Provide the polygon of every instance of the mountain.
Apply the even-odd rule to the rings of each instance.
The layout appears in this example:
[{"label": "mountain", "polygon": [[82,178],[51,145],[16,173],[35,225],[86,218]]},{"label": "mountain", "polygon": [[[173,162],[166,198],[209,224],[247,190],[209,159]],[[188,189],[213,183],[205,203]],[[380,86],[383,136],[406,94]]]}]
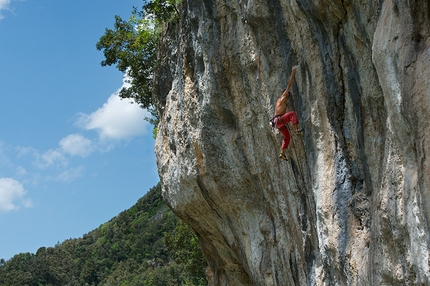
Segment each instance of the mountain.
[{"label": "mountain", "polygon": [[[177,285],[206,285],[204,272],[206,265],[198,244],[198,240],[193,231],[177,218],[162,200],[160,183],[154,187],[131,208],[122,212],[118,216],[103,224],[98,228],[86,234],[81,238],[67,240],[53,247],[40,247],[36,253],[21,253],[16,255],[8,261],[0,261],[0,285],[5,286],[74,285],[120,285],[125,286],[144,285],[154,286]],[[187,243],[182,242],[186,237]]]},{"label": "mountain", "polygon": [[[404,0],[260,0],[256,1],[226,0],[200,1],[182,0],[178,6],[179,20],[166,25],[158,51],[159,66],[154,80],[159,121],[155,150],[164,197],[177,215],[198,233],[210,269],[212,285],[430,285],[430,1]],[[288,161],[278,159],[283,135],[268,123],[274,115],[275,103],[285,89],[294,65],[298,65],[292,85],[289,108],[297,113],[300,126],[304,128],[302,135],[294,134],[289,123],[292,140],[287,150]]]}]

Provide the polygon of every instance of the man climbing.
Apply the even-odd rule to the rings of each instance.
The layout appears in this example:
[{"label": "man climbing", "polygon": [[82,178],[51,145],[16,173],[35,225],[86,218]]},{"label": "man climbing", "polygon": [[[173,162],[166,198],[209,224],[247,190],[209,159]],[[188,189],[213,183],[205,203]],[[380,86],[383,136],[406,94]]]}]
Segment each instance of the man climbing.
[{"label": "man climbing", "polygon": [[287,87],[280,97],[276,103],[274,116],[273,121],[274,126],[280,130],[284,137],[282,142],[281,151],[279,158],[284,159],[282,160],[287,160],[285,153],[288,146],[290,142],[290,134],[287,127],[287,123],[292,122],[294,129],[296,134],[301,134],[301,130],[298,126],[298,121],[296,113],[293,111],[287,112],[287,102],[291,94],[289,90],[290,90],[293,81],[294,75],[298,66],[293,66],[292,71]]}]

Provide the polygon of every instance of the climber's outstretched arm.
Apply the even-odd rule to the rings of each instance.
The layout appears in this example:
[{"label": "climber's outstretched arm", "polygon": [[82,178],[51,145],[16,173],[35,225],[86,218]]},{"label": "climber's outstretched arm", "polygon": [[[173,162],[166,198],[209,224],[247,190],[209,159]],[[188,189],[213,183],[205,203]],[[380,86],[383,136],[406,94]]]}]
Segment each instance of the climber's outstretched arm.
[{"label": "climber's outstretched arm", "polygon": [[293,66],[291,75],[290,76],[290,77],[287,87],[284,92],[283,91],[282,97],[284,97],[288,98],[288,94],[290,89],[291,88],[294,76],[295,73],[297,68],[298,68],[298,65],[294,66]]}]

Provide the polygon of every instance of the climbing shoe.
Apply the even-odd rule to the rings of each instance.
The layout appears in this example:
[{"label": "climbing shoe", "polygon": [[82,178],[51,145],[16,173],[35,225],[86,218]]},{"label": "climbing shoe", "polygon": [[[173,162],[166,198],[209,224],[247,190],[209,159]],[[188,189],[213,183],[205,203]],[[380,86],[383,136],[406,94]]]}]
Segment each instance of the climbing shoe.
[{"label": "climbing shoe", "polygon": [[286,155],[281,153],[279,156],[279,158],[287,161],[288,160],[286,156]]},{"label": "climbing shoe", "polygon": [[298,128],[300,129],[295,130],[295,134],[299,134],[297,135],[302,134],[303,130],[303,128]]}]

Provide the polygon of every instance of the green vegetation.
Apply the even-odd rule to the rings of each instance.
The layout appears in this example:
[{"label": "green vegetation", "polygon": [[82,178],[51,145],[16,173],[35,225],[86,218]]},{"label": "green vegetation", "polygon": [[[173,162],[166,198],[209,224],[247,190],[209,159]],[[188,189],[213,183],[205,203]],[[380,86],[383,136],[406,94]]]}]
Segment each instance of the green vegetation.
[{"label": "green vegetation", "polygon": [[200,249],[198,238],[190,227],[179,219],[173,233],[166,233],[165,238],[165,242],[173,257],[174,261],[180,265],[184,265],[185,269],[191,273],[192,280],[188,282],[195,285],[205,285],[206,282],[204,268],[200,267],[206,263]]},{"label": "green vegetation", "polygon": [[179,20],[179,12],[176,7],[179,3],[179,0],[154,0],[146,2],[140,11],[134,8],[132,12],[132,16],[127,20],[123,20],[120,16],[115,16],[115,20],[114,29],[106,29],[104,34],[96,45],[97,50],[103,50],[105,58],[101,63],[102,66],[107,66],[116,65],[117,69],[127,74],[126,81],[129,85],[120,89],[119,96],[122,98],[128,98],[132,99],[143,108],[147,108],[150,111],[153,118],[146,118],[155,128],[158,124],[158,119],[152,100],[154,72],[157,64],[157,50],[162,24]]},{"label": "green vegetation", "polygon": [[105,33],[100,39],[96,46],[98,50],[103,50],[105,58],[101,63],[102,66],[116,65],[117,69],[122,72],[126,72],[128,77],[126,79],[130,86],[122,88],[118,96],[124,98],[131,98],[143,108],[151,107],[152,103],[152,80],[154,71],[156,64],[156,48],[160,31],[158,27],[154,26],[154,21],[147,19],[139,19],[135,14],[127,21],[118,16],[115,16],[114,30],[106,29]]},{"label": "green vegetation", "polygon": [[[198,244],[198,238],[190,227],[178,219],[162,200],[161,193],[161,186],[157,185],[152,189],[132,207],[98,228],[77,239],[69,239],[52,247],[41,247],[35,253],[21,253],[6,261],[0,258],[0,286],[11,286],[88,285],[135,286],[139,285],[152,286],[180,285],[189,286],[207,285],[204,271],[207,266]],[[128,98],[151,112],[152,118],[146,118],[154,127],[154,137],[158,120],[152,98],[154,73],[157,66],[157,48],[163,24],[177,21],[179,17],[178,5],[180,0],[154,0],[145,3],[140,11],[134,8],[131,16],[127,21],[115,15],[114,29],[107,29],[96,45],[97,49],[103,51],[105,58],[101,63],[102,66],[115,66],[127,75],[126,81],[130,84],[120,90],[119,97]]]},{"label": "green vegetation", "polygon": [[160,286],[171,285],[207,285],[204,273],[206,263],[198,246],[198,239],[190,227],[179,220],[164,203],[161,196],[161,188],[159,184],[152,189],[132,207],[98,228],[78,239],[69,239],[53,247],[42,247],[37,250],[36,254],[28,253],[17,254],[8,261],[0,260],[0,286],[76,285]]}]

